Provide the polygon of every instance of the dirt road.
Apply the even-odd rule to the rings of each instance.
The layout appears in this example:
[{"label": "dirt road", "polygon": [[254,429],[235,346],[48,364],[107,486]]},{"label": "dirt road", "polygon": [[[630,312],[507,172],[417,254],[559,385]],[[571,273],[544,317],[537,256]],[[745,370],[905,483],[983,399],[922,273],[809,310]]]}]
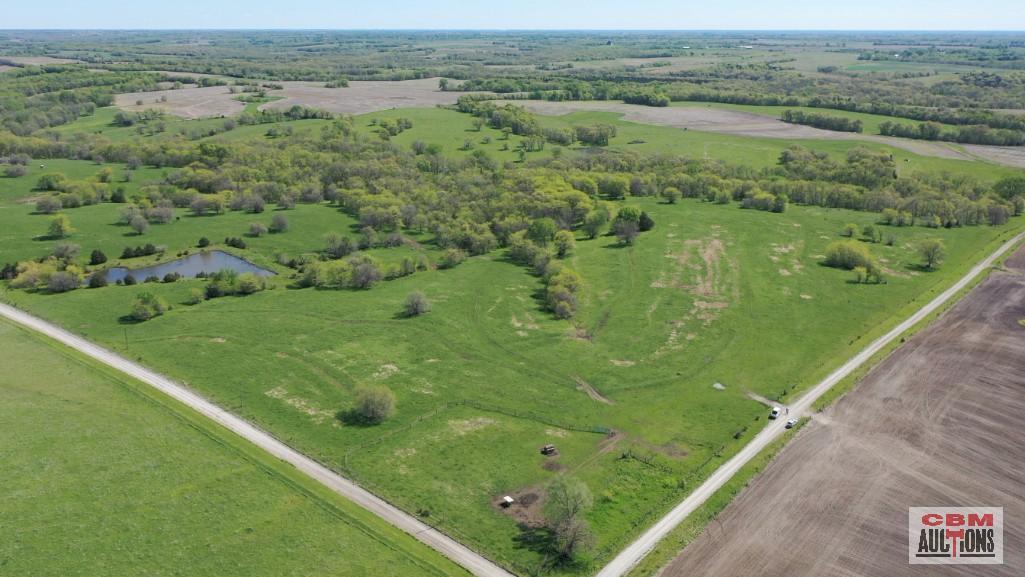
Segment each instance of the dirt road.
[{"label": "dirt road", "polygon": [[304,473],[439,552],[479,577],[513,577],[509,573],[475,552],[402,511],[274,438],[265,432],[173,381],[52,324],[4,304],[0,304],[0,315],[28,328],[37,331],[157,389],[223,426],[276,457],[291,464]]},{"label": "dirt road", "polygon": [[[626,573],[649,552],[665,536],[736,474],[738,470],[778,437],[786,432],[783,419],[772,421],[741,450],[712,474],[709,478],[678,505],[625,549],[598,573],[597,577],[620,577]],[[903,333],[945,304],[1000,257],[1025,238],[1025,233],[1021,233],[1002,245],[994,252],[975,266],[953,285],[884,335],[874,341],[790,405],[790,418],[799,418],[807,413],[816,400],[833,386],[850,374]],[[778,532],[773,521],[767,521],[766,530],[785,539],[784,535]],[[720,575],[715,571],[689,573],[693,575]],[[757,575],[759,572],[750,572],[746,575]]]},{"label": "dirt road", "polygon": [[[931,327],[917,335],[871,372],[853,392],[815,419],[723,513],[661,573],[662,577],[709,576],[723,577],[759,575],[771,577],[866,576],[870,577],[951,576],[1019,577],[1025,573],[1025,445],[1021,437],[1025,420],[1025,269],[1014,272],[996,272]],[[1004,565],[920,567],[907,564],[907,509],[911,506],[1004,506]],[[1025,248],[1008,265],[1025,266]]]}]

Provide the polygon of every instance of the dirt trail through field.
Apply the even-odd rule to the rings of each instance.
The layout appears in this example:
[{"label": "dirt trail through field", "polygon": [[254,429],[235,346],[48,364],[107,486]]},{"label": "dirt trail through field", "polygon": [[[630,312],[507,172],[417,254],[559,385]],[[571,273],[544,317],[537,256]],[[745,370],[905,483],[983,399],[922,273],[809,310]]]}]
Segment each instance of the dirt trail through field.
[{"label": "dirt trail through field", "polygon": [[697,106],[652,107],[609,101],[583,101],[561,102],[533,101],[508,101],[523,106],[535,113],[547,115],[562,115],[579,111],[596,111],[620,113],[625,121],[734,135],[786,139],[801,139],[856,140],[874,142],[905,150],[919,155],[960,160],[974,160],[978,158],[1011,166],[1025,166],[1025,148],[974,146],[966,153],[946,143],[921,141],[876,135],[847,133],[820,129],[808,126],[786,123],[772,117],[735,110]]},{"label": "dirt trail through field", "polygon": [[[936,324],[917,335],[876,368],[852,392],[810,424],[718,518],[660,574],[664,577],[681,577],[694,575],[819,577],[823,575],[1016,577],[1025,574],[1025,489],[1025,368],[1025,327],[1018,322],[1025,317],[1025,276],[996,271]],[[907,564],[907,507],[935,505],[1004,506],[1005,564],[976,567],[964,565],[923,568]],[[1025,264],[1025,248],[1008,262]]]}]

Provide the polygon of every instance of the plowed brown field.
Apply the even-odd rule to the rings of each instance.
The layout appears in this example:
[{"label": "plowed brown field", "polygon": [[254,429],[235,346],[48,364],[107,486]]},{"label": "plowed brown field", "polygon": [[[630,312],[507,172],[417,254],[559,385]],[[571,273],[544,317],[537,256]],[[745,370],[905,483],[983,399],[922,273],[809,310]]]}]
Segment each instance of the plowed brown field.
[{"label": "plowed brown field", "polygon": [[[1025,574],[1025,328],[1025,269],[1025,248],[1006,263],[1011,272],[995,272],[931,327],[915,336],[876,368],[854,390],[811,422],[721,515],[661,573],[663,577],[849,577],[955,576],[1018,577]],[[909,506],[1004,506],[1004,565],[910,566],[907,555],[907,510]]]}]

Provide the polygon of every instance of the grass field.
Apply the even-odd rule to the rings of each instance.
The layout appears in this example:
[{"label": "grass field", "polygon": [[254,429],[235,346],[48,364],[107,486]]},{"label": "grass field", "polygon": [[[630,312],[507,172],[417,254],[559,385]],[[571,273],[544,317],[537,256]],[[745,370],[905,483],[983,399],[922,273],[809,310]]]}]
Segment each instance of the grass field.
[{"label": "grass field", "polygon": [[419,543],[166,398],[42,338],[0,320],[0,360],[6,368],[0,376],[0,434],[4,439],[0,480],[5,495],[0,504],[0,574],[21,576],[168,575],[222,576],[227,575],[465,575],[460,569]]},{"label": "grass field", "polygon": [[[894,228],[895,246],[871,245],[889,273],[887,285],[851,285],[849,274],[820,266],[821,254],[846,223],[870,224],[874,214],[795,206],[780,215],[690,201],[665,206],[649,198],[632,198],[657,224],[632,247],[621,248],[610,238],[580,239],[570,265],[584,276],[580,310],[573,323],[552,319],[537,300],[541,282],[497,253],[471,259],[453,270],[424,271],[365,291],[295,290],[282,279],[270,290],[244,298],[223,298],[193,306],[181,304],[200,280],[145,286],[175,306],[161,318],[133,326],[119,322],[141,287],[112,287],[54,295],[8,291],[5,298],[180,380],[330,466],[352,476],[410,512],[416,512],[520,572],[532,572],[544,561],[530,532],[518,528],[518,521],[537,514],[536,508],[514,508],[515,518],[492,505],[500,495],[543,495],[545,482],[564,471],[585,480],[597,501],[588,517],[597,535],[596,561],[609,557],[758,431],[765,410],[748,392],[775,398],[813,383],[906,310],[961,274],[993,243],[1025,225],[1019,218],[1008,226],[955,229]],[[180,219],[135,238],[116,225],[117,206],[107,204],[65,211],[80,230],[68,240],[117,254],[124,245],[155,241],[173,253],[191,247],[199,236],[241,235],[251,220],[269,220],[269,213]],[[288,233],[255,239],[244,254],[260,264],[280,249],[293,254],[318,250],[324,232],[351,230],[352,219],[325,205],[303,205],[288,214],[294,226]],[[45,230],[45,219],[11,195],[0,210],[5,237],[2,261],[40,255],[49,243],[30,239]],[[397,417],[375,428],[346,424],[335,416],[350,407],[359,386],[385,383],[398,395]],[[914,242],[936,235],[950,248],[947,263],[935,273],[918,271]],[[402,299],[415,288],[426,292],[433,311],[421,318],[401,318]],[[560,457],[546,460],[536,450],[547,441],[558,444]],[[468,116],[456,115],[462,122],[440,137],[453,138],[469,127]],[[414,128],[399,136],[412,139],[423,118],[414,117]],[[424,110],[443,121],[451,111]],[[587,572],[585,567],[566,567],[565,573]],[[12,180],[27,195],[31,185]],[[615,429],[611,437],[593,430]]]}]

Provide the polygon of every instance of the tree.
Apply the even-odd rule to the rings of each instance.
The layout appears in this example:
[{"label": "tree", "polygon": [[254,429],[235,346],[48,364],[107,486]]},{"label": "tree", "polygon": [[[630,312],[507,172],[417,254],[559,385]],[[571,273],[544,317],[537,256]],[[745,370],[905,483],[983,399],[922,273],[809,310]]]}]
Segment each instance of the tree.
[{"label": "tree", "polygon": [[559,230],[557,225],[553,219],[545,217],[537,219],[531,222],[527,232],[527,237],[538,245],[543,247],[548,245],[554,239],[557,232]]},{"label": "tree", "polygon": [[279,213],[273,215],[271,222],[270,229],[271,233],[282,233],[288,230],[289,226],[289,221],[285,215]]},{"label": "tree", "polygon": [[849,238],[853,238],[857,234],[859,229],[857,225],[853,223],[849,223],[844,226],[841,235]]},{"label": "tree", "polygon": [[675,204],[678,202],[682,195],[679,189],[671,186],[667,186],[661,191],[661,195],[667,204]]},{"label": "tree", "polygon": [[210,242],[208,238],[204,236],[200,238],[197,244],[197,247],[202,248],[208,247],[210,244]]},{"label": "tree", "polygon": [[137,235],[141,235],[145,233],[148,228],[149,224],[146,218],[140,214],[135,214],[137,215],[132,216],[129,222],[129,226],[135,231]]},{"label": "tree", "polygon": [[575,239],[573,233],[567,230],[560,230],[555,234],[554,241],[555,248],[558,258],[564,258],[570,254],[571,254],[575,247]]},{"label": "tree", "polygon": [[107,286],[108,282],[106,276],[103,272],[94,272],[89,278],[88,284],[89,288],[101,288]]},{"label": "tree", "polygon": [[926,268],[931,269],[941,264],[946,254],[945,246],[942,240],[933,238],[924,240],[919,244],[918,251],[925,264]]},{"label": "tree", "polygon": [[548,526],[554,533],[554,545],[556,553],[563,559],[571,559],[584,550],[593,545],[593,537],[584,516],[593,504],[593,499],[587,486],[579,480],[564,476],[560,476],[548,487],[544,510]]},{"label": "tree", "polygon": [[47,281],[47,288],[50,292],[59,293],[71,291],[81,286],[81,279],[78,274],[66,271],[60,271],[52,273]]},{"label": "tree", "polygon": [[52,238],[64,238],[73,233],[75,229],[72,226],[70,220],[66,215],[58,214],[51,219],[48,228],[48,235]]},{"label": "tree", "polygon": [[607,210],[601,209],[596,209],[589,212],[585,215],[582,228],[591,240],[596,238],[604,232],[609,220],[609,215]]},{"label": "tree", "polygon": [[635,207],[628,206],[620,209],[613,222],[613,230],[620,242],[624,244],[632,244],[640,231],[641,212]]},{"label": "tree", "polygon": [[653,220],[647,213],[642,211],[639,218],[638,222],[639,230],[643,232],[651,230],[655,224]]},{"label": "tree", "polygon": [[870,242],[875,243],[879,242],[881,240],[882,234],[880,230],[879,232],[873,224],[868,224],[863,227],[862,232],[863,237]]},{"label": "tree", "polygon": [[351,240],[337,233],[330,233],[325,236],[326,247],[324,252],[329,258],[336,259],[342,258],[353,252],[355,249]]},{"label": "tree", "polygon": [[70,261],[75,259],[80,251],[80,246],[76,244],[65,242],[57,242],[52,253],[55,258],[66,261]]},{"label": "tree", "polygon": [[36,203],[36,212],[43,214],[54,214],[58,212],[62,209],[62,205],[60,201],[56,196],[48,195],[40,198]]},{"label": "tree", "polygon": [[404,306],[406,317],[415,317],[429,312],[431,307],[427,298],[423,292],[417,290],[407,295]]},{"label": "tree", "polygon": [[1016,197],[1021,196],[1025,196],[1025,176],[1011,176],[1006,177],[999,181],[994,185],[994,191],[999,195],[1006,200],[1011,200]]},{"label": "tree", "polygon": [[363,388],[358,391],[354,410],[357,416],[364,422],[370,424],[378,424],[388,419],[394,414],[396,401],[395,397],[391,390],[384,385]]},{"label": "tree", "polygon": [[16,178],[21,177],[27,174],[27,167],[20,165],[11,165],[6,167],[4,173],[6,177],[11,178]]},{"label": "tree", "polygon": [[139,322],[146,321],[163,314],[170,308],[165,299],[148,292],[138,294],[133,304],[132,310],[130,314],[131,318]]},{"label": "tree", "polygon": [[368,261],[357,264],[352,270],[352,279],[351,283],[353,287],[361,289],[366,289],[370,288],[382,278],[380,271],[376,264]]},{"label": "tree", "polygon": [[255,237],[260,237],[267,233],[268,230],[266,226],[261,223],[254,223],[256,222],[250,224],[249,229],[249,235]]}]

